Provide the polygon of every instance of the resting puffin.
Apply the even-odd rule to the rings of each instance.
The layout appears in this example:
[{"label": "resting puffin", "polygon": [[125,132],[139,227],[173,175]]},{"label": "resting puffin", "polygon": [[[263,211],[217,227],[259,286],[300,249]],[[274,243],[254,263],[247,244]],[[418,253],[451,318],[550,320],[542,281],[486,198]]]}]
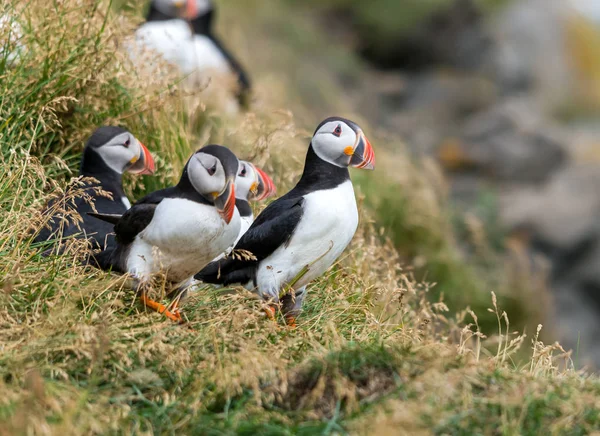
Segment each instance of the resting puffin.
[{"label": "resting puffin", "polygon": [[[123,190],[122,183],[122,176],[125,171],[135,174],[153,174],[155,167],[154,161],[147,148],[126,129],[115,126],[104,126],[97,129],[91,136],[86,143],[81,161],[79,175],[96,179],[99,183],[87,183],[85,191],[86,195],[92,197],[96,210],[101,213],[124,214],[131,205]],[[43,228],[35,238],[35,242],[39,242],[72,236],[86,238],[90,241],[93,249],[101,249],[113,247],[115,243],[111,225],[92,218],[86,214],[93,211],[92,207],[83,197],[79,197],[74,200],[75,209],[83,219],[79,225],[65,221],[58,212],[48,220],[48,227]],[[97,194],[97,187],[112,194],[112,199]],[[50,211],[57,206],[55,200],[48,205],[46,210]]]},{"label": "resting puffin", "polygon": [[97,257],[102,268],[130,274],[137,280],[141,299],[148,307],[158,311],[173,320],[181,320],[180,315],[171,312],[163,305],[147,298],[145,288],[155,273],[164,272],[168,281],[175,284],[184,281],[233,244],[239,233],[240,225],[240,216],[235,206],[235,179],[239,164],[238,159],[228,148],[218,145],[207,145],[193,154],[186,164],[179,182],[176,186],[156,191],[141,199],[122,215],[90,214],[95,217],[113,223],[117,242],[116,248],[102,253]]},{"label": "resting puffin", "polygon": [[282,310],[289,325],[295,325],[295,319],[300,311],[307,284],[325,272],[336,260],[352,239],[358,224],[358,213],[353,187],[349,175],[348,166],[365,169],[374,169],[375,156],[371,145],[358,125],[351,121],[340,117],[332,117],[321,122],[315,131],[307,152],[304,170],[300,180],[292,190],[269,205],[257,218],[235,246],[235,250],[247,250],[255,256],[254,260],[231,257],[212,262],[195,275],[195,279],[208,283],[226,285],[238,283],[256,291],[262,298],[272,303],[279,303],[281,296]]},{"label": "resting puffin", "polygon": [[240,105],[246,108],[250,89],[250,82],[247,74],[241,65],[224,46],[213,33],[213,22],[215,13],[214,6],[211,0],[152,0],[149,11],[146,17],[146,22],[137,29],[135,39],[138,47],[146,47],[159,53],[170,63],[177,65],[184,76],[199,72],[215,72],[221,74],[234,74],[237,79],[238,85],[236,96]]},{"label": "resting puffin", "polygon": [[[235,182],[236,208],[240,216],[240,230],[236,239],[227,249],[213,260],[218,260],[228,255],[242,236],[250,227],[254,219],[253,212],[249,202],[252,201],[261,201],[276,193],[276,188],[271,178],[262,170],[251,163],[246,161],[240,161],[238,171]],[[168,298],[174,300],[171,307],[171,311],[178,308],[190,289],[195,289],[200,283],[191,276],[188,280],[181,284],[168,294]]]},{"label": "resting puffin", "polygon": [[236,189],[236,205],[241,218],[241,225],[239,234],[234,244],[238,242],[241,237],[250,227],[254,219],[253,212],[249,202],[252,201],[261,201],[275,194],[276,188],[271,178],[262,170],[251,163],[246,161],[240,161],[240,163],[235,183]]}]

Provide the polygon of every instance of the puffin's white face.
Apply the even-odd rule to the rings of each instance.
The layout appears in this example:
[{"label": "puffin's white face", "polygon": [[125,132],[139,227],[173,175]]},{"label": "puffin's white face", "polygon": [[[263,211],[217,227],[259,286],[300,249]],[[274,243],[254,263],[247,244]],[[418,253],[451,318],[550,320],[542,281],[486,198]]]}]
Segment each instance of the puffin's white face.
[{"label": "puffin's white face", "polygon": [[312,139],[312,145],[317,156],[323,160],[339,167],[344,167],[353,166],[359,168],[370,169],[374,169],[374,154],[371,145],[361,130],[354,123],[352,127],[345,121],[341,119],[332,119],[321,126],[315,133]]},{"label": "puffin's white face", "polygon": [[188,163],[187,168],[188,177],[195,190],[205,198],[213,202],[219,214],[226,223],[229,224],[233,216],[235,209],[235,182],[236,172],[239,166],[238,160],[232,152],[223,146],[213,145],[209,145],[204,147],[193,155]]},{"label": "puffin's white face", "polygon": [[276,193],[276,189],[275,185],[269,176],[262,170],[251,163],[246,161],[240,161],[235,183],[236,194],[236,198],[251,201],[260,201]]},{"label": "puffin's white face", "polygon": [[220,160],[210,154],[198,152],[191,159],[188,166],[188,176],[192,185],[197,192],[211,200],[222,194],[225,189],[227,184],[227,180],[223,166]]},{"label": "puffin's white face", "polygon": [[249,200],[250,194],[255,195],[258,189],[258,175],[254,168],[254,166],[248,162],[244,161],[240,161],[239,167],[235,182],[236,194],[236,198],[240,199]]},{"label": "puffin's white face", "polygon": [[154,162],[147,148],[129,132],[125,132],[114,137],[110,141],[95,149],[102,159],[111,169],[120,174],[126,171],[138,174],[152,174],[154,171]]},{"label": "puffin's white face", "polygon": [[182,18],[192,20],[208,12],[213,8],[211,0],[153,0],[154,7],[159,11],[170,17],[177,18]]}]

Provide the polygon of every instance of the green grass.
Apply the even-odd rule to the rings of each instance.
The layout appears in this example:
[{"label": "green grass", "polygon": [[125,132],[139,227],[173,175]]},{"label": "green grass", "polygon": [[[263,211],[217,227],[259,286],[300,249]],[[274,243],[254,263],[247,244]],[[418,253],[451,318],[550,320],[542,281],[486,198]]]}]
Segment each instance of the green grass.
[{"label": "green grass", "polygon": [[[137,18],[110,13],[107,2],[90,9],[73,0],[55,4],[34,0],[24,13],[27,25],[23,41],[28,48],[16,65],[0,64],[0,311],[0,434],[353,434],[379,431],[432,432],[443,434],[535,434],[547,429],[558,434],[574,431],[584,434],[599,429],[599,379],[573,371],[569,357],[558,345],[546,346],[536,336],[531,341],[507,324],[514,312],[501,292],[492,301],[485,287],[490,271],[468,267],[455,246],[443,199],[417,164],[408,160],[400,148],[392,155],[392,145],[378,147],[378,172],[353,174],[366,198],[361,200],[361,225],[349,249],[332,269],[312,284],[297,330],[266,319],[263,304],[245,290],[202,288],[185,303],[186,326],[174,325],[155,313],[146,313],[137,303],[124,278],[80,267],[76,261],[85,247],[73,239],[62,256],[40,257],[41,246],[31,243],[32,231],[44,224],[43,205],[52,195],[76,195],[76,186],[65,186],[76,166],[84,138],[100,123],[124,124],[151,149],[156,157],[159,176],[140,180],[126,178],[127,190],[134,196],[176,181],[190,152],[210,139],[230,146],[243,157],[251,156],[272,173],[281,194],[297,180],[311,127],[318,121],[310,104],[329,98],[315,112],[337,110],[352,99],[331,100],[340,90],[326,68],[303,79],[310,89],[326,88],[301,99],[283,68],[297,69],[315,48],[318,33],[303,41],[300,33],[314,28],[305,17],[297,20],[298,51],[286,58],[285,41],[268,39],[283,30],[287,3],[275,1],[254,11],[245,3],[223,5],[223,23],[238,23],[240,11],[246,13],[243,25],[267,30],[255,35],[256,60],[240,49],[256,78],[257,100],[252,113],[231,117],[221,114],[202,93],[187,97],[175,77],[139,79],[114,46],[134,26]],[[400,178],[385,172],[387,164],[403,170]],[[228,34],[232,41],[244,36],[234,24]],[[270,61],[264,46],[283,56]],[[456,311],[437,301],[441,292]],[[358,66],[333,56],[332,64]],[[305,61],[313,67],[328,58],[323,51],[318,62]],[[165,290],[158,287],[152,291],[158,299]],[[475,313],[460,310],[470,304]],[[412,259],[419,269],[410,269]]]}]

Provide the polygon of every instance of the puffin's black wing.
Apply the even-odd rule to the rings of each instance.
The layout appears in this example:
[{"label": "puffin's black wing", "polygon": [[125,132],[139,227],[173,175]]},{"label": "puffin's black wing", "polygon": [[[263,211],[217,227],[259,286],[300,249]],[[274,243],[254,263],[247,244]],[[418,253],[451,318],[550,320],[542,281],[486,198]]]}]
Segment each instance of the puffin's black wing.
[{"label": "puffin's black wing", "polygon": [[288,243],[302,216],[303,212],[302,206],[304,201],[303,197],[292,199],[286,199],[272,203],[264,212],[259,215],[248,230],[236,245],[235,249],[250,251],[259,261],[267,257],[271,254],[279,247]]},{"label": "puffin's black wing", "polygon": [[117,240],[120,244],[127,244],[132,243],[137,235],[141,232],[149,225],[153,218],[155,210],[158,205],[163,199],[175,196],[177,192],[172,188],[167,188],[149,194],[136,202],[130,209],[125,212],[115,225],[114,229],[116,234]]},{"label": "puffin's black wing", "polygon": [[137,203],[127,211],[115,225],[114,229],[116,234],[117,240],[120,244],[128,244],[133,242],[136,236],[146,228],[150,223],[152,221],[157,204]]},{"label": "puffin's black wing", "polygon": [[286,199],[282,197],[268,206],[256,219],[234,248],[234,250],[244,250],[253,254],[256,260],[246,260],[234,257],[225,258],[208,264],[204,269],[195,275],[196,279],[209,283],[220,284],[243,283],[254,279],[256,265],[271,254],[278,248],[288,243],[298,225],[303,214],[303,197]]}]

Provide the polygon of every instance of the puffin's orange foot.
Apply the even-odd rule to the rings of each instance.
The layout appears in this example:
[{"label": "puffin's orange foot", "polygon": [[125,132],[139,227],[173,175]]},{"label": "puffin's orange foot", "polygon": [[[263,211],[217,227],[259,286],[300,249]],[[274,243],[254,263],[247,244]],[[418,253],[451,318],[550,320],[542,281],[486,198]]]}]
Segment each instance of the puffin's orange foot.
[{"label": "puffin's orange foot", "polygon": [[286,322],[289,328],[295,329],[297,327],[296,318],[293,316],[287,316],[286,318]]},{"label": "puffin's orange foot", "polygon": [[175,315],[180,317],[181,319],[181,310],[179,306],[179,301],[174,301],[170,306],[170,312]]},{"label": "puffin's orange foot", "polygon": [[150,299],[147,296],[143,295],[140,298],[144,305],[149,308],[161,314],[163,314],[168,318],[176,322],[181,322],[182,318],[180,312],[176,307],[176,312],[172,312],[168,310],[167,306]]},{"label": "puffin's orange foot", "polygon": [[269,319],[271,320],[275,320],[276,310],[276,308],[272,306],[267,306],[265,309],[266,314]]}]

